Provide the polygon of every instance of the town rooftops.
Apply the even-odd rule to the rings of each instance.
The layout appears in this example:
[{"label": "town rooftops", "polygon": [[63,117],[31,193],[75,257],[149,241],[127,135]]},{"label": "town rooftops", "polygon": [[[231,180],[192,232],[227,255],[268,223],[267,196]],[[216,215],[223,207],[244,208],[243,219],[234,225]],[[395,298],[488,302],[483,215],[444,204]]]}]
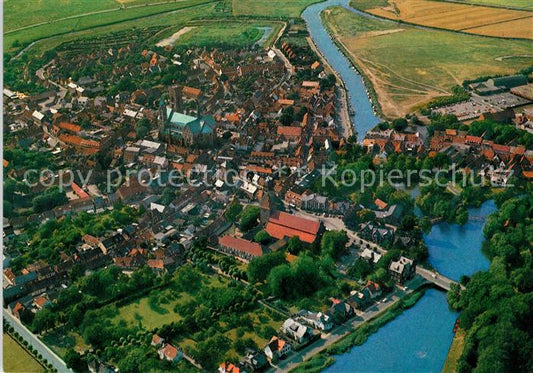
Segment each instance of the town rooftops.
[{"label": "town rooftops", "polygon": [[269,235],[278,239],[281,239],[285,237],[289,237],[298,236],[301,241],[309,243],[315,242],[320,229],[320,222],[278,211],[271,215],[266,226],[266,230]]},{"label": "town rooftops", "polygon": [[301,136],[302,132],[302,128],[301,127],[291,126],[278,126],[277,129],[277,134],[283,136],[293,137],[297,137]]},{"label": "town rooftops", "polygon": [[262,247],[257,243],[253,242],[243,239],[228,235],[219,238],[219,245],[221,245],[234,250],[248,254],[255,257],[263,255]]}]

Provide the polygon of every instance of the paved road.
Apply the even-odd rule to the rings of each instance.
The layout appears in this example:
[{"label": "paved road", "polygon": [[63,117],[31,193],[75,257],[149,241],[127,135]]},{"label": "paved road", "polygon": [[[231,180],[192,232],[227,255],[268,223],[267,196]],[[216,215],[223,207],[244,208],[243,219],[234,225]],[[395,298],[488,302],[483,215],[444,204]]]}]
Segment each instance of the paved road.
[{"label": "paved road", "polygon": [[3,309],[3,317],[25,340],[29,342],[31,346],[36,349],[39,353],[61,373],[66,372],[72,372],[72,370],[68,369],[63,360],[59,357],[32,333],[17,319],[13,316],[7,311]]},{"label": "paved road", "polygon": [[385,303],[378,303],[369,308],[360,316],[356,316],[343,324],[335,328],[320,339],[299,351],[291,354],[288,358],[279,362],[275,367],[270,369],[269,371],[283,372],[289,371],[294,368],[305,360],[318,353],[355,330],[358,326],[379,314],[398,302],[401,299],[393,293],[393,295],[388,296],[388,301]]},{"label": "paved road", "polygon": [[295,215],[309,218],[314,220],[318,220],[322,222],[327,229],[334,230],[342,230],[346,231],[349,238],[359,244],[361,242],[366,245],[382,254],[386,254],[386,250],[377,244],[366,240],[362,238],[356,233],[346,227],[342,219],[337,217],[331,217],[317,216],[309,212],[304,211],[300,209],[293,209]]},{"label": "paved road", "polygon": [[[450,279],[442,275],[435,271],[433,271],[417,266],[416,269],[416,273],[418,274],[428,281],[433,283],[441,288],[446,291],[450,291],[451,284],[457,284],[457,282]],[[461,285],[461,288],[464,289],[464,286]]]}]

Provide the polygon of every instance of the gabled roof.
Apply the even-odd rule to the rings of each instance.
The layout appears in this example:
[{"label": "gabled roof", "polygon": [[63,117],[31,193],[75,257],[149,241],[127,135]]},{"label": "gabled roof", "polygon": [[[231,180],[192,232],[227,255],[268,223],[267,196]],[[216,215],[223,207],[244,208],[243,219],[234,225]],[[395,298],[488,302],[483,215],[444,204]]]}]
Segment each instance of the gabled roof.
[{"label": "gabled roof", "polygon": [[254,256],[261,256],[263,253],[261,246],[257,243],[246,240],[228,235],[219,238],[219,244],[227,247],[234,250],[248,254]]}]

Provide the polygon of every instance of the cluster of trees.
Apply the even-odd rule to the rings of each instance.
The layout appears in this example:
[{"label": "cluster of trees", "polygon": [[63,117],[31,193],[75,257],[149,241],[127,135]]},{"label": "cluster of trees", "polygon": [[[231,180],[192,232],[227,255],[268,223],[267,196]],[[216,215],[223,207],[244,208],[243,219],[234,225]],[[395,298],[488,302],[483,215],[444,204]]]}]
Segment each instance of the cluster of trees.
[{"label": "cluster of trees", "polygon": [[313,295],[318,290],[324,287],[332,284],[333,280],[329,271],[325,271],[312,257],[305,255],[300,255],[296,260],[289,265],[283,264],[273,268],[268,275],[267,279],[271,293],[276,296],[282,299],[296,299]]},{"label": "cluster of trees", "polygon": [[525,196],[510,199],[502,204],[499,211],[489,217],[484,229],[486,239],[484,249],[491,259],[491,265],[488,271],[475,273],[470,279],[464,278],[462,282],[467,286],[462,292],[457,285],[448,294],[448,301],[452,307],[461,311],[459,318],[460,326],[466,330],[465,346],[457,367],[458,372],[484,371],[515,372],[533,370],[533,363],[531,329],[533,302],[531,295],[533,288],[533,260],[532,256],[533,238],[533,198],[530,192]]},{"label": "cluster of trees", "polygon": [[140,211],[129,206],[125,206],[121,204],[115,204],[113,211],[100,214],[90,214],[83,212],[73,217],[65,217],[60,220],[50,220],[39,226],[30,225],[26,228],[27,237],[31,239],[32,245],[27,245],[27,240],[13,240],[12,248],[20,254],[13,259],[10,265],[12,269],[16,273],[24,267],[38,259],[42,259],[51,264],[57,264],[59,261],[59,255],[62,251],[68,254],[73,253],[82,236],[88,234],[98,237],[103,235],[107,232],[118,228],[122,228],[131,223],[139,216]]},{"label": "cluster of trees", "polygon": [[454,129],[464,131],[473,136],[483,136],[484,139],[493,141],[498,144],[506,144],[513,142],[518,145],[522,145],[528,148],[533,147],[533,134],[523,131],[508,123],[504,123],[489,119],[473,121],[469,126],[459,122],[456,116],[451,114],[435,114],[431,116],[430,123],[428,127],[429,133],[432,134],[437,130],[442,131],[448,129]]},{"label": "cluster of trees", "polygon": [[240,214],[239,227],[241,231],[246,232],[253,228],[257,226],[260,213],[260,208],[256,206],[251,205],[247,205]]}]

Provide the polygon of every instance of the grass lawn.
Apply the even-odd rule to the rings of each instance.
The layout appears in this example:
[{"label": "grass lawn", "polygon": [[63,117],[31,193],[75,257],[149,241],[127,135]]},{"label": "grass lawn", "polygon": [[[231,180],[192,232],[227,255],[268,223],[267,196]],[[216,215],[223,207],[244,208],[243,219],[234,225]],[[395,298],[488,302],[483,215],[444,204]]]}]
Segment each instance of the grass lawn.
[{"label": "grass lawn", "polygon": [[268,17],[299,17],[302,12],[308,5],[322,1],[320,0],[233,0],[232,7],[234,15],[246,15]]},{"label": "grass lawn", "polygon": [[341,7],[335,7],[323,14],[325,21],[340,43],[349,53],[349,58],[358,65],[373,84],[385,115],[391,117],[402,116],[418,105],[428,102],[431,98],[449,94],[451,88],[465,80],[487,75],[511,74],[531,65],[533,59],[525,57],[497,60],[501,55],[511,55],[515,56],[530,55],[533,45],[532,41],[507,40],[433,30],[425,30],[385,21],[373,20],[355,14]]},{"label": "grass lawn", "polygon": [[457,367],[458,361],[462,353],[464,348],[465,338],[465,331],[459,328],[453,340],[445,362],[444,367],[442,373],[452,373],[457,371]]},{"label": "grass lawn", "polygon": [[[176,293],[168,289],[162,291],[158,290],[145,297],[136,300],[126,305],[119,308],[119,312],[114,319],[117,323],[123,319],[129,326],[133,326],[141,322],[143,327],[150,330],[171,322],[180,320],[181,316],[177,313],[173,311],[175,305],[183,303],[190,300],[191,296],[185,293]],[[157,300],[154,302],[150,302],[150,296]]]},{"label": "grass lawn", "polygon": [[[185,9],[155,16],[150,16],[139,19],[122,22],[106,26],[101,26],[87,30],[79,31],[54,37],[39,41],[25,52],[29,54],[39,55],[48,50],[52,49],[65,42],[86,38],[91,38],[119,31],[127,30],[131,30],[135,27],[140,28],[160,25],[172,28],[166,34],[171,35],[185,25],[192,19],[204,17],[213,13],[215,7],[215,3],[209,3],[204,5]],[[161,36],[157,35],[152,38],[154,44],[165,37],[165,33],[162,33]],[[4,40],[4,45],[7,46],[9,42],[9,34]]]},{"label": "grass lawn", "polygon": [[174,45],[205,47],[222,44],[237,46],[246,46],[251,45],[260,40],[266,32],[270,34],[275,31],[277,25],[261,23],[237,22],[226,22],[222,23],[218,21],[210,23],[205,21],[200,23],[191,25],[192,29],[188,32],[182,35]]},{"label": "grass lawn", "polygon": [[44,372],[45,370],[39,363],[8,334],[4,333],[3,336],[3,367],[2,371],[7,373],[18,372],[32,373],[35,372]]},{"label": "grass lawn", "polygon": [[62,326],[52,332],[48,333],[43,337],[41,338],[54,352],[60,356],[64,356],[68,349],[73,348],[80,353],[86,350],[88,346],[85,343],[82,337],[78,333],[71,331],[66,331]]},{"label": "grass lawn", "polygon": [[[39,39],[62,34],[74,32],[106,25],[110,25],[129,20],[137,20],[132,24],[140,26],[143,22],[142,18],[155,15],[155,20],[160,21],[155,24],[165,24],[166,19],[164,14],[160,15],[158,14],[211,2],[213,0],[183,0],[185,1],[174,2],[151,6],[128,8],[116,11],[79,17],[74,19],[63,20],[18,31],[4,35],[4,45],[6,50],[13,48],[18,49],[17,45],[13,46],[13,44],[25,44]],[[119,26],[119,30],[124,28]],[[170,13],[170,15],[178,16]]]}]

